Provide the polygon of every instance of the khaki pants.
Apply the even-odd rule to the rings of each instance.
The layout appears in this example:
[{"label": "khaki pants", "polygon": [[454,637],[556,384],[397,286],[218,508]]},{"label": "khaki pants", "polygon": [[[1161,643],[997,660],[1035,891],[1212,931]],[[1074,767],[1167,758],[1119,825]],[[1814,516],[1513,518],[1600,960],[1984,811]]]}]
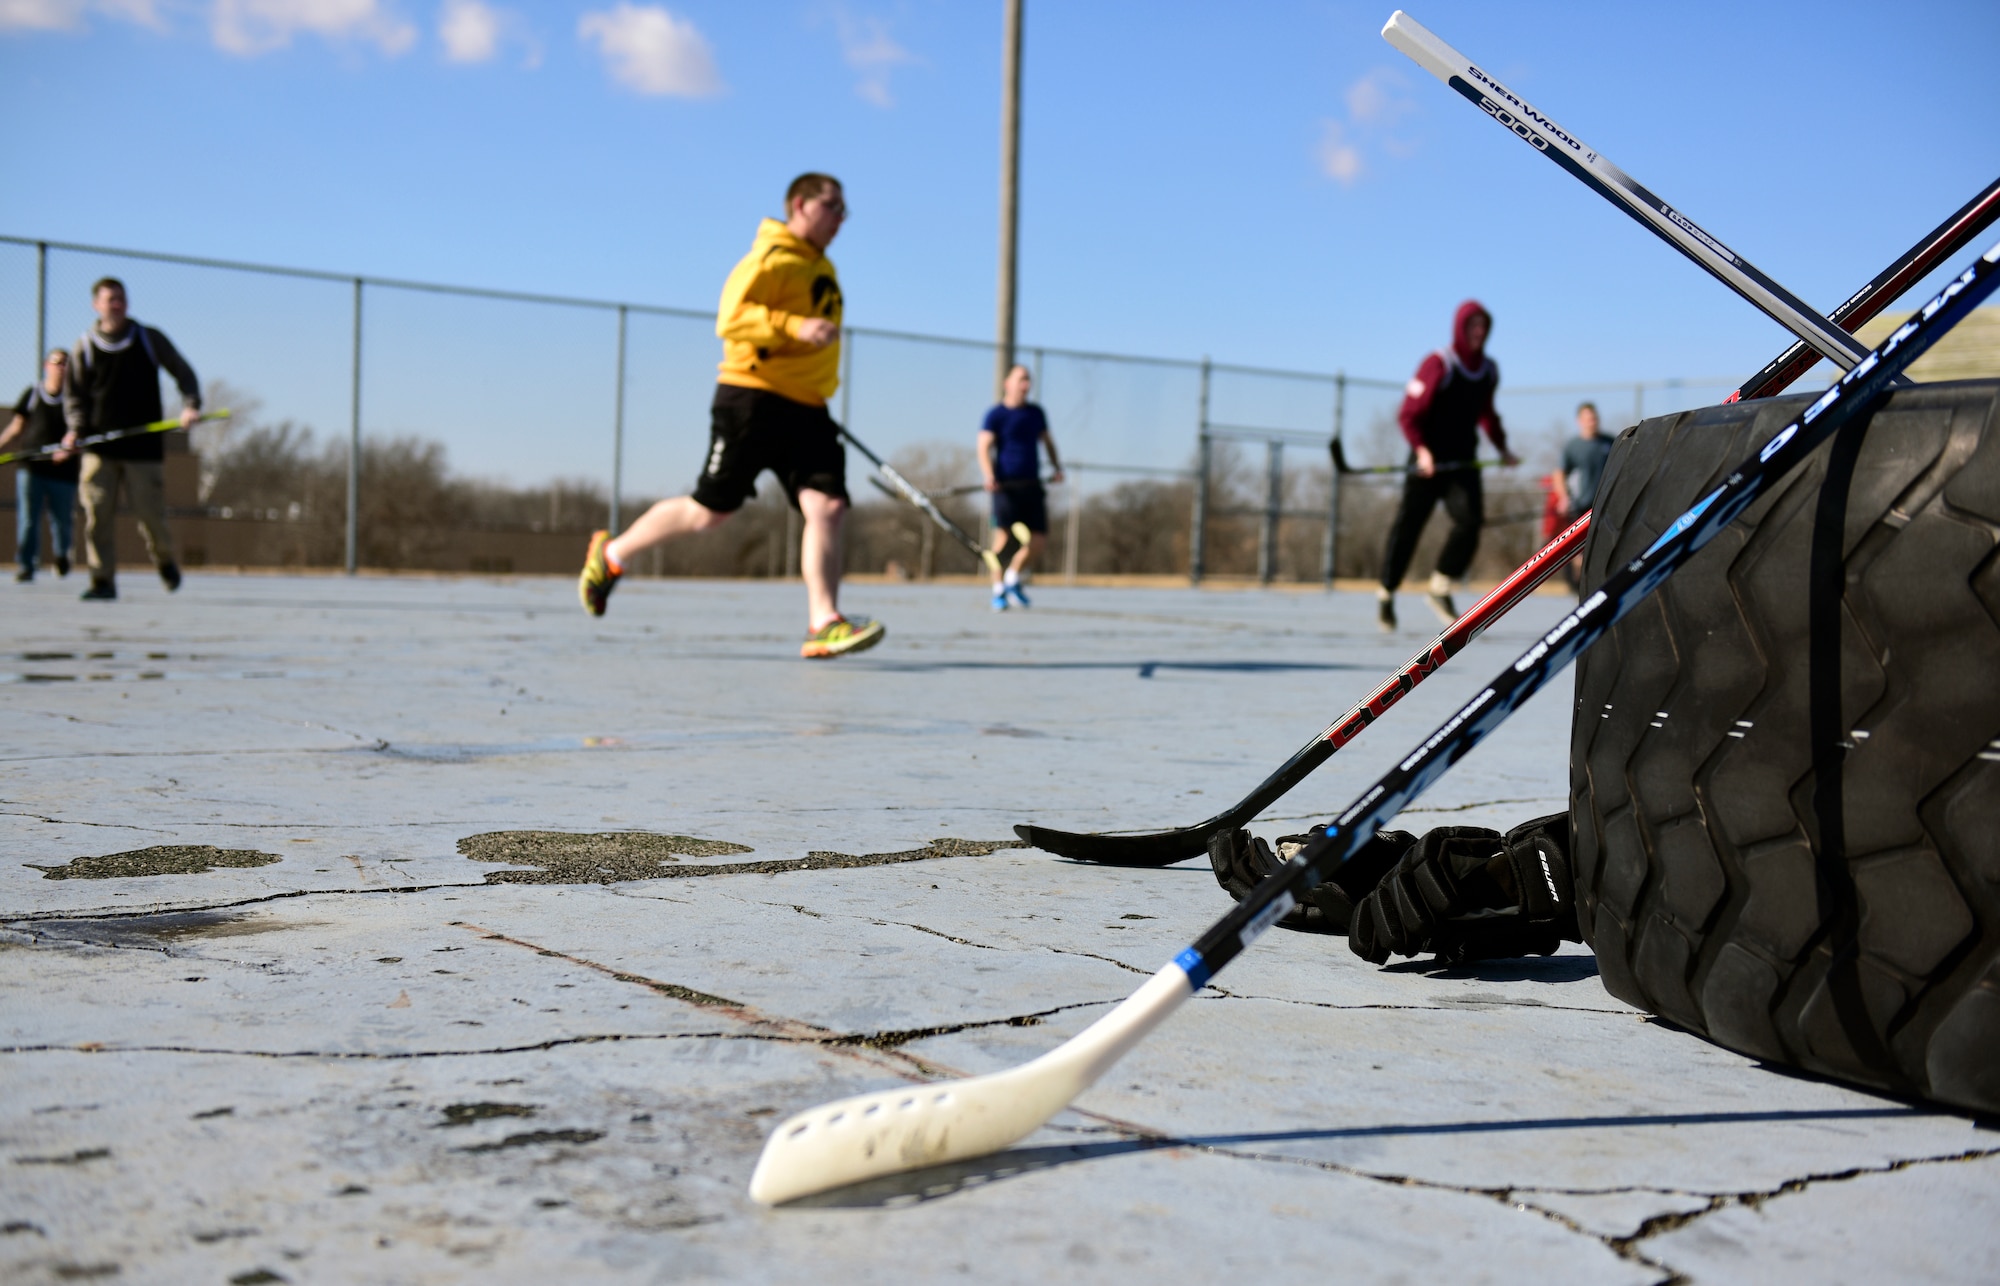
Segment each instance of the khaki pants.
[{"label": "khaki pants", "polygon": [[108,459],[94,453],[86,453],[82,462],[80,484],[85,517],[85,537],[88,565],[93,582],[111,582],[116,572],[116,520],[120,481],[156,567],[176,562],[173,543],[166,525],[163,495],[163,464],[159,461]]}]

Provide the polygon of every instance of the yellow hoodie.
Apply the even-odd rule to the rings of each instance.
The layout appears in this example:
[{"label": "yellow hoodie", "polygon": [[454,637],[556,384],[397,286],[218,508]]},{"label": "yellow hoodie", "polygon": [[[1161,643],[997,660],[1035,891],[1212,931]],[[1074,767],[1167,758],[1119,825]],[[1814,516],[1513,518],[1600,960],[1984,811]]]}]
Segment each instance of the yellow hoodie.
[{"label": "yellow hoodie", "polygon": [[761,222],[752,250],[733,268],[722,291],[715,330],[724,341],[724,358],[719,367],[719,383],[767,390],[803,404],[822,407],[839,384],[840,340],[818,349],[794,338],[807,318],[820,317],[840,326],[843,319],[843,302],[833,263],[815,246],[794,234],[783,222],[767,218]]}]

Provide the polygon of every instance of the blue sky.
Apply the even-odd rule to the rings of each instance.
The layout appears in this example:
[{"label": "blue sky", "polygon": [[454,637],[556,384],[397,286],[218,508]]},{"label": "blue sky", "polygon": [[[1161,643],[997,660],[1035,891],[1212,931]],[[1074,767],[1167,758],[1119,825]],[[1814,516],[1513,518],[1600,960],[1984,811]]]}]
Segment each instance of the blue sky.
[{"label": "blue sky", "polygon": [[[408,277],[704,307],[793,172],[826,168],[846,180],[854,216],[835,247],[853,323],[985,338],[993,327],[1000,11],[998,3],[509,3],[468,0],[0,0],[0,232]],[[1027,4],[1020,334],[1038,343],[1404,377],[1444,336],[1453,305],[1477,294],[1497,315],[1493,347],[1511,384],[1748,374],[1784,343],[1782,332],[1403,59],[1378,37],[1389,3]],[[1412,13],[1803,297],[1827,309],[2000,171],[1989,52],[2000,45],[2000,6],[1986,3],[1497,5],[1438,0]],[[451,314],[414,307],[400,351],[458,327]],[[314,419],[337,429],[334,370]],[[579,350],[601,348],[591,319],[577,319]],[[10,268],[0,309],[18,310],[20,285]]]}]

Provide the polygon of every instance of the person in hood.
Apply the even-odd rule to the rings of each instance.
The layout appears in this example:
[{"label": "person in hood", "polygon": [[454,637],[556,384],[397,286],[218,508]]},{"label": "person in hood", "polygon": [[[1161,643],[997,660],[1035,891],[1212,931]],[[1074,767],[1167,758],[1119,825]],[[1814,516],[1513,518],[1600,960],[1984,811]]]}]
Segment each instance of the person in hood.
[{"label": "person in hood", "polygon": [[880,622],[843,616],[838,607],[841,528],[850,502],[845,483],[845,453],[826,403],[838,386],[843,299],[833,264],[825,254],[847,215],[842,185],[832,176],[809,172],[792,181],[785,199],[786,220],[763,219],[750,252],[734,267],[723,288],[716,328],[725,348],[711,410],[711,439],[705,465],[691,494],[657,502],[616,538],[602,529],[592,535],[578,589],[587,612],[601,617],[613,588],[639,552],[669,540],[718,527],[751,496],[764,469],[774,473],[805,524],[799,558],[808,596],[808,631],[800,653],[806,657],[830,657],[871,647],[886,633]]},{"label": "person in hood", "polygon": [[1432,510],[1442,500],[1452,524],[1429,582],[1429,602],[1447,625],[1458,617],[1450,595],[1453,582],[1463,577],[1476,553],[1483,519],[1483,500],[1477,453],[1477,430],[1483,430],[1508,467],[1519,463],[1507,447],[1505,434],[1493,401],[1499,380],[1497,365],[1484,351],[1492,326],[1491,315],[1477,300],[1466,300],[1455,313],[1452,345],[1425,356],[1407,389],[1397,417],[1412,450],[1402,500],[1387,539],[1380,579],[1378,621],[1384,632],[1397,629],[1394,599]]}]

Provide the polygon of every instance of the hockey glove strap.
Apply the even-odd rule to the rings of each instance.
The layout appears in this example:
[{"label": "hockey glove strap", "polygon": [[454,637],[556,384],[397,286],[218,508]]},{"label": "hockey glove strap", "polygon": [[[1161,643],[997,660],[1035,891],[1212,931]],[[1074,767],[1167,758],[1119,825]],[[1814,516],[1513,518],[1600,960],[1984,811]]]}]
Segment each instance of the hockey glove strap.
[{"label": "hockey glove strap", "polygon": [[[1348,932],[1354,906],[1396,862],[1416,838],[1408,832],[1382,831],[1276,924],[1283,928],[1340,934]],[[1279,837],[1276,848],[1245,830],[1221,831],[1210,842],[1209,855],[1218,883],[1235,901],[1242,902],[1257,885],[1324,830],[1322,825],[1305,834]]]}]

